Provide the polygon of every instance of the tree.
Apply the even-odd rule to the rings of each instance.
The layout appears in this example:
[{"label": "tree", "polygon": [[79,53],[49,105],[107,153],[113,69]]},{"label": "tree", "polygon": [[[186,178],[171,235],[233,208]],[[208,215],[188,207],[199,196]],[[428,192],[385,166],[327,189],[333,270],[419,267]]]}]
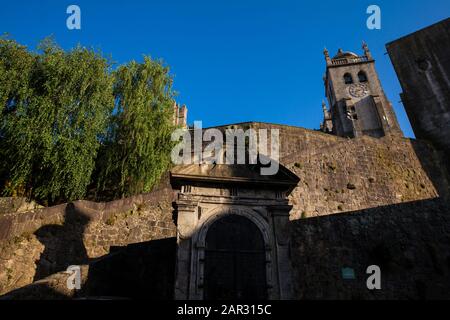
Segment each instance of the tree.
[{"label": "tree", "polygon": [[6,193],[13,194],[15,190],[22,188],[28,196],[39,200],[56,201],[82,198],[90,181],[100,143],[101,137],[106,131],[114,104],[112,89],[113,78],[110,71],[110,63],[99,53],[79,46],[67,53],[47,39],[41,45],[42,54],[34,54],[27,52],[25,48],[10,40],[0,40],[0,102],[3,109],[0,132],[2,152],[4,156],[3,167],[8,167]]},{"label": "tree", "polygon": [[126,65],[119,67],[115,73],[114,95],[116,103],[113,117],[108,132],[109,133],[104,145],[105,152],[99,163],[100,172],[99,177],[99,184],[100,190],[113,189],[122,197],[143,192],[148,192],[158,183],[161,176],[168,168],[170,164],[170,152],[173,145],[171,141],[173,100],[172,81],[168,67],[164,66],[162,62],[153,60],[146,55],[142,64],[133,61]]},{"label": "tree", "polygon": [[14,41],[10,40],[5,37],[0,37],[0,107],[1,105],[0,121],[3,121],[6,114],[14,109],[14,106],[26,100],[26,98],[30,96],[31,90],[29,83],[31,71],[35,62],[35,56],[34,56],[28,52],[26,47],[20,45]]},{"label": "tree", "polygon": [[150,191],[170,165],[173,96],[172,81],[168,67],[146,56],[143,63],[132,62],[112,71],[110,62],[97,52],[80,46],[66,52],[49,39],[45,39],[41,44],[38,52],[31,52],[13,40],[0,37],[0,177],[4,194],[26,196],[49,203],[68,201],[85,197],[88,186],[95,185],[101,190],[113,191],[116,195],[123,196]]},{"label": "tree", "polygon": [[6,128],[10,119],[14,118],[12,114],[24,103],[28,100],[32,93],[30,86],[31,73],[35,63],[35,57],[27,51],[27,48],[4,36],[0,38],[0,165],[0,181],[6,181],[9,174],[12,163],[11,155],[16,153],[16,145],[8,145],[6,137],[7,132]]}]

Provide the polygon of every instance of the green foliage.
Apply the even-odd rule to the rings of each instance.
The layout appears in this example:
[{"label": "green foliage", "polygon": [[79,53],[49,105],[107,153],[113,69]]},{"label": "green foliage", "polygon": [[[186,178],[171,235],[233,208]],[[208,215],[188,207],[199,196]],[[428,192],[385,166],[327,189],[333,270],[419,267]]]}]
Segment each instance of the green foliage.
[{"label": "green foliage", "polygon": [[26,47],[20,45],[15,42],[4,37],[0,37],[0,42],[0,165],[0,177],[1,181],[5,181],[9,174],[10,167],[12,164],[10,155],[16,154],[16,145],[8,145],[5,138],[6,132],[6,127],[9,119],[13,118],[13,114],[18,107],[26,101],[33,94],[29,84],[33,67],[35,63],[35,57],[28,52]]},{"label": "green foliage", "polygon": [[[99,146],[99,136],[105,132],[113,106],[112,84],[113,79],[108,71],[109,63],[99,54],[80,46],[66,53],[50,41],[43,42],[41,47],[43,54],[28,53],[24,48],[9,40],[1,40],[0,45],[0,60],[2,79],[9,74],[17,77],[14,81],[7,79],[0,83],[0,90],[3,94],[1,100],[4,111],[2,121],[2,150],[6,155],[2,162],[9,170],[6,192],[12,194],[19,188],[23,188],[28,196],[41,200],[53,201],[58,200],[70,200],[83,197],[90,180]],[[16,61],[8,63],[12,55]]]},{"label": "green foliage", "polygon": [[[99,146],[98,136],[105,132],[114,103],[112,92],[113,79],[108,72],[109,64],[101,55],[85,48],[78,47],[68,53],[47,40],[40,48],[44,51],[41,55],[25,53],[23,48],[13,44],[0,45],[5,53],[0,58],[4,70],[11,74],[21,73],[17,77],[19,84],[13,84],[10,91],[2,98],[7,110],[2,123],[2,129],[4,136],[2,148],[7,155],[10,183],[6,191],[10,193],[22,187],[29,197],[52,202],[56,200],[71,200],[83,197],[90,180]],[[13,55],[19,49],[21,54],[16,59],[15,65],[8,64],[9,55]],[[30,68],[29,60],[33,61]]]},{"label": "green foliage", "polygon": [[13,108],[9,106],[15,103],[19,103],[31,95],[29,82],[31,72],[35,61],[35,57],[27,51],[26,47],[20,45],[12,40],[2,37],[0,41],[0,106],[2,106],[2,111],[0,115],[0,121],[3,122],[5,115]]},{"label": "green foliage", "polygon": [[108,130],[109,134],[105,142],[105,150],[99,162],[100,171],[99,178],[99,186],[101,190],[114,189],[121,197],[143,192],[149,192],[158,183],[161,176],[168,168],[170,164],[170,152],[173,146],[170,137],[173,129],[172,120],[173,100],[172,79],[169,73],[169,69],[160,62],[153,60],[149,57],[144,57],[143,63],[132,62],[119,68],[114,74],[115,78],[114,92],[116,104],[115,112]]},{"label": "green foliage", "polygon": [[0,43],[0,176],[4,194],[24,196],[49,203],[83,198],[89,185],[95,185],[121,196],[150,191],[170,165],[172,121],[173,92],[169,69],[160,62],[145,57],[143,63],[132,62],[112,72],[110,62],[99,53],[79,46],[69,51],[62,50],[50,39],[44,39],[39,48],[41,52],[31,52],[13,40],[2,37]]}]

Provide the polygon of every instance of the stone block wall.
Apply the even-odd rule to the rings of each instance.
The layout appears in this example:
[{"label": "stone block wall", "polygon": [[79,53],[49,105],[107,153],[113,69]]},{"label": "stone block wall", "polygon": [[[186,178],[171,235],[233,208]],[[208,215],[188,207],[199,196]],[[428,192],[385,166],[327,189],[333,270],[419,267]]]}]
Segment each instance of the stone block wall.
[{"label": "stone block wall", "polygon": [[[348,299],[445,297],[447,286],[438,284],[447,281],[449,260],[448,211],[441,202],[448,196],[448,183],[442,170],[442,163],[436,150],[425,142],[396,137],[347,139],[301,128],[260,123],[235,124],[244,129],[252,128],[281,129],[281,163],[298,175],[300,182],[289,198],[294,207],[291,213],[291,256],[295,271],[298,298],[331,298]],[[89,270],[99,260],[97,275],[109,275],[109,260],[120,266],[111,273],[131,267],[129,275],[133,275],[136,266],[127,263],[137,255],[129,254],[109,259],[111,247],[124,247],[134,243],[150,242],[152,248],[157,241],[176,237],[173,204],[175,192],[166,184],[164,188],[152,193],[106,203],[79,201],[48,208],[40,208],[25,212],[0,213],[0,295],[25,286],[32,291],[21,291],[16,294],[45,294],[46,283],[53,288],[48,296],[63,290],[58,288],[67,276],[62,273],[69,265],[85,265]],[[387,289],[382,294],[366,293],[362,272],[372,260],[386,265]],[[346,282],[339,278],[341,267],[353,267],[357,272],[358,282]],[[155,267],[145,262],[144,273],[150,270],[162,271],[153,253],[149,253],[150,261],[155,261]],[[169,261],[166,269],[174,268],[169,256],[176,251],[172,248],[164,259]],[[90,282],[93,295],[103,282]],[[169,297],[171,291],[158,287],[163,292]],[[414,276],[413,280],[407,278],[411,271]]]},{"label": "stone block wall", "polygon": [[[296,299],[450,299],[450,209],[441,199],[431,199],[381,207],[323,217],[304,219],[291,222],[291,257],[295,272]],[[381,268],[381,290],[368,290],[365,282],[370,275],[366,274],[367,266],[376,265]],[[344,280],[342,276],[342,268],[352,268],[355,273],[355,280]]]},{"label": "stone block wall", "polygon": [[[41,280],[36,281],[32,283],[13,290],[4,295],[0,295],[0,300],[53,300],[65,300],[77,298],[77,290],[68,288],[67,282],[71,274],[65,271],[61,271]],[[80,265],[81,281],[82,288],[88,282],[89,270],[89,265]]]},{"label": "stone block wall", "polygon": [[153,193],[105,203],[95,203],[87,201],[81,201],[24,213],[5,214],[0,216],[0,295],[66,269],[70,265],[83,265],[109,253],[111,246],[124,246],[128,244],[173,237],[177,234],[173,219],[173,212],[172,203],[174,195],[172,189],[164,189]]},{"label": "stone block wall", "polygon": [[80,266],[80,290],[68,288],[67,283],[70,273],[65,271],[58,272],[38,281],[7,293],[6,295],[0,297],[0,300],[55,300],[78,299],[128,299],[132,298],[139,299],[168,300],[173,298],[175,266],[176,238],[172,237],[167,239],[147,241],[122,247],[114,247],[111,253],[94,261],[89,264]]},{"label": "stone block wall", "polygon": [[[240,123],[214,127],[215,128],[223,132],[228,129],[241,129],[245,131],[249,129],[259,130],[260,129],[267,129],[267,136],[270,144],[270,130],[275,129],[279,129],[280,145],[280,159],[294,153],[301,152],[305,152],[306,150],[315,149],[319,146],[323,148],[331,146],[340,141],[345,141],[346,139],[321,132],[299,127],[290,126],[259,122],[246,122],[244,123]],[[210,143],[208,142],[203,144],[206,145]]]},{"label": "stone block wall", "polygon": [[319,216],[411,201],[438,197],[448,195],[448,183],[440,166],[439,157],[433,148],[426,143],[403,138],[387,137],[379,139],[368,137],[362,137],[354,139],[341,141],[330,147],[310,148],[302,152],[294,153],[282,159],[282,163],[300,178],[299,184],[290,197],[291,202],[295,208],[291,212],[291,220],[315,216]]},{"label": "stone block wall", "polygon": [[449,136],[450,132],[450,81],[449,77],[450,71],[450,17],[446,19],[387,44],[386,47],[402,88],[401,98],[416,137],[422,139],[426,139],[434,143],[436,147],[441,148],[449,154],[450,150]]},{"label": "stone block wall", "polygon": [[233,129],[276,129],[280,130],[280,163],[295,173],[300,179],[300,183],[289,198],[294,208],[291,213],[291,219],[330,214],[404,202],[439,197],[448,197],[450,193],[449,185],[442,156],[427,142],[390,135],[382,138],[375,138],[364,136],[353,139],[344,138],[320,132],[297,127],[257,122],[248,122],[216,127],[220,130]]},{"label": "stone block wall", "polygon": [[25,212],[37,209],[42,207],[35,202],[33,201],[29,201],[27,198],[23,197],[4,197],[0,198],[0,215],[3,214],[7,213],[20,212]]},{"label": "stone block wall", "polygon": [[[293,285],[295,293],[294,298],[306,300],[327,299],[363,299],[372,300],[395,299],[450,299],[450,207],[441,199],[429,199],[333,215],[291,221],[289,226],[290,236],[290,256],[293,268]],[[173,272],[175,265],[175,238],[152,241],[128,246],[124,249],[116,248],[108,255],[81,267],[82,281],[82,290],[78,292],[66,288],[67,273],[60,272],[9,293],[2,299],[56,299],[105,297],[127,298],[171,299],[173,291]],[[381,290],[368,290],[366,283],[369,276],[366,272],[367,266],[378,265],[381,271]],[[343,279],[342,268],[354,269],[355,279]]]}]

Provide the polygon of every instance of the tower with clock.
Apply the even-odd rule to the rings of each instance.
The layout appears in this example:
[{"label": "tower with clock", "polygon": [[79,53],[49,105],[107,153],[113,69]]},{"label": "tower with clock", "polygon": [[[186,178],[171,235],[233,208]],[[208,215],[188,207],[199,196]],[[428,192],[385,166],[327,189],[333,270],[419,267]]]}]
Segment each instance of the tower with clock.
[{"label": "tower with clock", "polygon": [[[322,125],[322,129],[339,136],[354,137],[365,135],[376,137],[381,137],[392,134],[402,135],[400,128],[391,104],[383,90],[375,68],[375,62],[367,45],[363,43],[364,54],[360,56],[354,53],[340,49],[334,57],[330,58],[329,53],[325,48],[324,52],[326,63],[326,73],[324,77],[325,93],[328,101],[329,109],[323,108],[327,118]],[[331,117],[331,131],[329,121]]]}]

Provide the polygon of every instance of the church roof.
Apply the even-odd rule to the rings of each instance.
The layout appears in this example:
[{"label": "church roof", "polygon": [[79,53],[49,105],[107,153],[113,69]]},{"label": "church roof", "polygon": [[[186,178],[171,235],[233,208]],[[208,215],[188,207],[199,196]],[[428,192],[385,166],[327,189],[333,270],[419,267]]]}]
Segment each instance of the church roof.
[{"label": "church roof", "polygon": [[209,183],[251,185],[261,187],[271,186],[277,188],[290,189],[296,186],[299,182],[299,178],[289,170],[280,164],[278,172],[274,175],[262,175],[261,170],[262,166],[259,164],[235,165],[219,164],[191,164],[189,165],[183,165],[174,167],[171,171],[171,181],[176,183],[188,180],[192,182]]},{"label": "church roof", "polygon": [[360,57],[356,54],[350,51],[344,51],[341,49],[339,49],[337,53],[333,58],[334,59],[352,58],[357,58]]}]

